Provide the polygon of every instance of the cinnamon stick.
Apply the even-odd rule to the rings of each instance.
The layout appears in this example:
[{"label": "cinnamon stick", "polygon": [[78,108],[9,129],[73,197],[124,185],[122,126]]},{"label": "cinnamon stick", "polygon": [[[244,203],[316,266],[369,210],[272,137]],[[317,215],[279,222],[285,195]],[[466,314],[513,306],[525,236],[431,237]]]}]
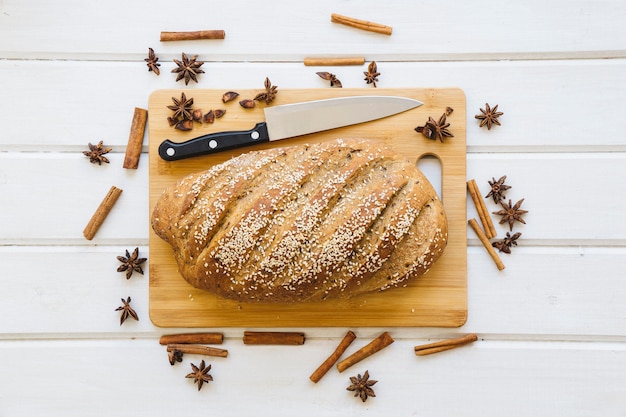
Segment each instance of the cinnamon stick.
[{"label": "cinnamon stick", "polygon": [[392,27],[378,23],[358,19],[333,13],[331,16],[331,21],[335,23],[340,23],[352,27],[363,30],[388,35],[392,35]]},{"label": "cinnamon stick", "polygon": [[428,344],[418,346],[414,346],[415,354],[421,356],[427,355],[455,348],[478,340],[476,333],[472,333],[461,337]]},{"label": "cinnamon stick", "polygon": [[472,218],[468,222],[471,227],[474,231],[485,248],[495,263],[498,269],[501,270],[505,269],[505,266],[486,236],[478,224],[477,220]]},{"label": "cinnamon stick", "polygon": [[123,164],[123,168],[132,169],[137,169],[142,149],[143,142],[148,114],[147,110],[136,107],[134,113],[131,125],[127,147]]},{"label": "cinnamon stick", "polygon": [[368,344],[337,364],[337,369],[342,372],[355,364],[379,351],[393,343],[395,341],[388,332],[384,332],[379,336],[374,339]]},{"label": "cinnamon stick", "polygon": [[444,346],[431,348],[427,349],[423,349],[418,351],[416,349],[415,353],[416,355],[421,356],[429,355],[458,347],[457,345],[452,345],[450,346]]},{"label": "cinnamon stick", "polygon": [[472,179],[467,182],[467,188],[477,210],[478,215],[484,229],[486,237],[490,239],[496,237],[497,233],[488,210],[484,201],[481,195],[475,180]]},{"label": "cinnamon stick", "polygon": [[88,240],[92,240],[113,207],[123,190],[116,187],[112,186],[84,229],[83,232],[84,237]]},{"label": "cinnamon stick", "polygon": [[161,335],[159,342],[161,345],[176,344],[223,344],[223,333],[185,333],[181,334]]},{"label": "cinnamon stick", "polygon": [[201,30],[199,31],[168,32],[160,32],[160,42],[173,41],[195,40],[210,39],[225,39],[225,30]]},{"label": "cinnamon stick", "polygon": [[243,344],[256,345],[302,345],[305,341],[305,337],[304,333],[298,332],[262,332],[244,331]]},{"label": "cinnamon stick", "polygon": [[194,344],[167,344],[167,352],[177,351],[181,353],[192,354],[196,354],[219,357],[228,357],[228,351],[224,349],[217,348],[206,346]]},{"label": "cinnamon stick", "polygon": [[327,58],[321,57],[319,58],[309,57],[304,59],[304,66],[338,66],[359,65],[363,65],[365,61],[365,57],[349,57],[331,58]]},{"label": "cinnamon stick", "polygon": [[356,335],[352,331],[348,331],[333,353],[310,375],[310,380],[316,383],[328,372],[345,351],[356,338]]}]

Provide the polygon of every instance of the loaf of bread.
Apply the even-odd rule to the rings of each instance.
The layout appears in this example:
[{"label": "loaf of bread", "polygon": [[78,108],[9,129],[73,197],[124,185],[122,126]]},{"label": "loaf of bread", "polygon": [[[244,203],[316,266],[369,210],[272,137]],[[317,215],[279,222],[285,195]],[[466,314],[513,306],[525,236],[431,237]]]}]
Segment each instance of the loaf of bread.
[{"label": "loaf of bread", "polygon": [[319,144],[270,149],[246,153],[199,173],[188,176],[165,190],[153,210],[150,224],[157,235],[171,245],[181,275],[193,286],[239,302],[261,302],[284,303],[311,302],[356,295],[403,286],[426,272],[441,255],[447,243],[447,221],[443,206],[431,184],[412,162],[376,141],[355,139],[340,139]]}]

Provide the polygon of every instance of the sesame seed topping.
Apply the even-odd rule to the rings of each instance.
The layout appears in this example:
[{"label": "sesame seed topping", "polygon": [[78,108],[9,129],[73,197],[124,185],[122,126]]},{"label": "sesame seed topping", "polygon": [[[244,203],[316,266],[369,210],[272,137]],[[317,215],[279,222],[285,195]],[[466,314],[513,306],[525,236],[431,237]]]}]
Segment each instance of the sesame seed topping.
[{"label": "sesame seed topping", "polygon": [[192,285],[218,292],[222,296],[243,301],[289,302],[324,299],[407,285],[408,280],[425,273],[447,244],[447,229],[441,204],[425,177],[410,162],[374,141],[347,139],[318,144],[250,152],[231,159],[204,172],[188,176],[162,195],[163,207],[157,204],[152,224],[158,234],[166,237],[174,247],[181,273]]}]

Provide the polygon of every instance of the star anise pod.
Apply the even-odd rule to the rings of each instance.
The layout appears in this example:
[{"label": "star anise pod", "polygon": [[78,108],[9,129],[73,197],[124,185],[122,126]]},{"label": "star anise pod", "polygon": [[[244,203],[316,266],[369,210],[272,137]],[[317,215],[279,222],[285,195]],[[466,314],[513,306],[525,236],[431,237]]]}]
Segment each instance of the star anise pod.
[{"label": "star anise pod", "polygon": [[143,271],[141,266],[148,258],[138,258],[138,252],[139,250],[137,246],[131,255],[128,250],[125,251],[126,257],[121,256],[117,256],[117,258],[122,264],[117,268],[117,272],[121,272],[126,271],[126,279],[130,279],[134,271],[143,275]]},{"label": "star anise pod", "polygon": [[172,350],[168,352],[168,357],[170,365],[174,366],[176,362],[182,362],[183,357],[183,353],[179,350],[175,349]]},{"label": "star anise pod", "polygon": [[430,116],[424,126],[419,126],[414,129],[417,132],[422,134],[429,139],[435,140],[439,139],[443,143],[445,137],[453,137],[453,135],[448,129],[450,125],[446,120],[446,113],[444,112],[437,122]]},{"label": "star anise pod", "polygon": [[239,96],[239,93],[233,91],[229,91],[225,93],[224,93],[222,97],[222,99],[223,103],[227,103],[235,99]]},{"label": "star anise pod", "polygon": [[511,236],[508,231],[505,238],[494,242],[491,245],[499,250],[499,252],[503,252],[509,254],[511,253],[511,246],[517,246],[517,240],[522,234],[518,232]]},{"label": "star anise pod", "polygon": [[478,115],[475,115],[475,118],[480,120],[480,124],[479,127],[487,126],[489,131],[493,125],[501,125],[498,119],[504,112],[497,112],[498,104],[492,109],[487,102],[485,105],[485,111],[481,108],[480,110],[482,114]]},{"label": "star anise pod", "polygon": [[175,129],[183,131],[188,131],[193,129],[193,121],[191,120],[182,120],[177,122],[174,126]]},{"label": "star anise pod", "polygon": [[194,102],[194,98],[187,99],[184,91],[181,95],[180,100],[173,97],[171,98],[174,104],[166,107],[174,112],[172,119],[175,121],[184,120],[192,120],[192,107]]},{"label": "star anise pod", "polygon": [[156,75],[160,75],[160,71],[158,67],[161,65],[158,61],[159,59],[155,54],[154,50],[151,48],[149,48],[149,52],[148,57],[143,60],[146,61],[148,67],[148,71],[153,71]]},{"label": "star anise pod", "polygon": [[116,308],[115,311],[122,311],[120,319],[120,326],[130,317],[138,321],[139,319],[137,314],[134,309],[130,305],[131,299],[130,295],[127,300],[121,299],[123,305]]},{"label": "star anise pod", "polygon": [[209,110],[206,114],[203,115],[203,122],[206,123],[214,123],[215,119],[215,114],[213,110]]},{"label": "star anise pod", "polygon": [[203,113],[201,109],[193,109],[192,112],[192,120],[199,123],[203,123],[202,122]]},{"label": "star anise pod", "polygon": [[504,208],[497,212],[491,212],[494,214],[502,216],[502,217],[499,223],[502,224],[508,222],[512,232],[513,225],[515,221],[518,221],[525,224],[525,222],[521,216],[527,213],[528,211],[520,209],[522,202],[523,204],[524,199],[519,200],[514,206],[509,198],[509,202],[507,205],[504,201],[500,201],[500,205]]},{"label": "star anise pod", "polygon": [[246,99],[239,101],[240,106],[245,109],[250,109],[255,107],[255,101],[250,99]]},{"label": "star anise pod", "polygon": [[373,61],[368,65],[368,69],[367,72],[362,73],[365,75],[364,81],[365,80],[367,84],[373,84],[374,87],[377,87],[376,83],[379,79],[377,78],[380,74],[381,73],[377,71],[377,65],[375,61]]},{"label": "star anise pod", "polygon": [[341,88],[342,88],[342,84],[340,80],[338,79],[337,79],[336,75],[329,72],[316,72],[317,75],[321,78],[330,82],[330,87]]},{"label": "star anise pod", "polygon": [[254,101],[265,101],[266,104],[270,104],[274,100],[277,93],[277,86],[273,86],[270,81],[268,77],[265,78],[264,85],[266,91],[258,94],[254,97]]},{"label": "star anise pod", "polygon": [[191,363],[191,365],[193,372],[186,375],[186,378],[194,378],[194,383],[198,384],[198,392],[202,387],[203,383],[213,381],[212,375],[208,374],[211,368],[211,365],[205,366],[205,362],[206,361],[202,360],[199,367]]},{"label": "star anise pod", "polygon": [[371,387],[379,381],[373,380],[369,380],[369,374],[367,370],[366,370],[362,377],[359,373],[356,377],[350,377],[351,385],[346,388],[349,391],[354,391],[354,397],[359,396],[364,403],[368,397],[374,397],[376,396],[373,389]]},{"label": "star anise pod", "polygon": [[111,162],[105,157],[102,155],[109,153],[111,150],[111,148],[107,148],[103,146],[103,141],[101,141],[96,145],[88,144],[89,150],[82,153],[86,156],[88,156],[91,163],[97,163],[101,165],[103,161],[105,164]]},{"label": "star anise pod", "polygon": [[492,197],[495,204],[499,203],[505,196],[504,192],[512,187],[504,184],[506,179],[506,175],[501,177],[496,181],[494,177],[492,177],[492,181],[487,180],[491,188],[490,192],[484,197],[487,198]]},{"label": "star anise pod", "polygon": [[176,63],[177,67],[170,72],[174,73],[178,73],[176,80],[177,81],[184,79],[186,85],[192,80],[198,83],[197,75],[205,72],[199,68],[205,63],[202,61],[197,61],[198,55],[195,55],[190,58],[183,52],[182,55],[182,61],[174,59],[173,61]]}]

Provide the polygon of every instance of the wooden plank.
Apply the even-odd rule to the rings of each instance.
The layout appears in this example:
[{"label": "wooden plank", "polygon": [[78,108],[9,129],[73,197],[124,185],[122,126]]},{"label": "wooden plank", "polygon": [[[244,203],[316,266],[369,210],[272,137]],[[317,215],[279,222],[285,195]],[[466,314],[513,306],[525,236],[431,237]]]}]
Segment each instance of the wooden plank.
[{"label": "wooden plank", "polygon": [[[142,154],[139,170],[130,174],[122,168],[123,153],[112,154],[110,165],[93,165],[77,150],[76,153],[34,153],[0,152],[0,191],[3,198],[0,208],[0,244],[47,244],[52,242],[62,244],[88,244],[81,234],[91,215],[111,185],[116,185],[126,190],[96,236],[97,244],[147,244],[149,227],[145,213],[149,211],[147,184],[149,154]],[[623,167],[626,162],[626,153],[597,153],[499,154],[467,154],[467,177],[476,179],[483,194],[487,195],[489,179],[508,174],[508,183],[513,186],[509,195],[511,199],[525,198],[524,207],[529,210],[526,225],[516,225],[517,230],[524,234],[523,241],[531,245],[623,245],[626,234],[626,225],[621,218],[621,213],[626,211],[626,200],[608,197],[624,187]],[[40,207],[45,202],[46,216],[34,216],[22,207]],[[477,217],[471,199],[467,206],[468,217]],[[499,235],[503,236],[508,229],[503,225],[496,224]],[[499,209],[489,200],[487,206],[490,212]],[[478,243],[471,231],[468,235],[472,243]],[[588,172],[602,173],[602,180]],[[580,200],[577,195],[583,192],[588,197]],[[572,184],[568,187],[559,187],[563,184]]]},{"label": "wooden plank", "polygon": [[[302,61],[305,56],[364,56],[368,59],[385,60],[455,60],[464,59],[591,58],[624,56],[626,5],[618,0],[603,1],[601,8],[593,0],[551,1],[531,0],[521,4],[495,8],[492,1],[484,0],[461,4],[453,0],[442,0],[433,5],[406,0],[386,8],[371,0],[357,4],[313,3],[302,4],[295,9],[289,0],[273,1],[270,17],[264,6],[251,0],[225,2],[217,7],[210,3],[195,4],[193,12],[172,10],[171,4],[163,0],[156,0],[148,6],[116,0],[101,4],[77,3],[70,0],[34,5],[27,1],[12,0],[3,2],[0,17],[0,58],[112,60],[141,60],[149,47],[153,47],[166,61],[181,55],[181,51],[202,54],[204,59],[219,61]],[[224,29],[227,37],[220,41],[159,42],[160,31]],[[369,33],[330,22],[331,12],[382,23],[394,27],[392,36]],[[67,19],[67,10],[71,10],[81,19]],[[441,16],[443,10],[444,17],[431,19],[417,18],[423,16]],[[265,49],[259,45],[273,45]]]},{"label": "wooden plank", "polygon": [[[136,213],[144,213],[148,210],[147,187],[147,158],[132,173],[122,167],[124,153],[110,155],[110,164],[92,164],[81,152],[71,153],[40,154],[26,153],[0,153],[0,191],[3,200],[0,206],[0,244],[32,244],[34,240],[40,244],[50,242],[65,244],[82,244],[125,243],[136,244],[147,243],[147,219],[138,218]],[[92,241],[87,241],[81,233],[112,184],[124,191]]]},{"label": "wooden plank", "polygon": [[[467,97],[467,138],[468,152],[501,152],[626,151],[626,138],[620,133],[626,131],[626,118],[614,117],[599,130],[591,127],[594,120],[604,119],[622,107],[626,86],[622,81],[626,68],[626,60],[513,61],[499,62],[411,63],[379,62],[379,88],[400,88],[408,86],[448,87],[452,84],[463,89]],[[22,61],[0,60],[0,88],[11,100],[0,100],[0,112],[6,119],[0,139],[0,149],[23,151],[79,151],[86,147],[87,143],[102,140],[116,152],[124,152],[134,107],[147,108],[149,95],[153,90],[182,87],[169,72],[166,60],[160,77],[148,72],[141,57],[133,62],[69,61]],[[319,70],[329,70],[336,74],[346,88],[366,87],[362,74],[364,67],[309,68],[299,64],[269,63],[207,63],[198,84],[189,84],[188,89],[260,89],[266,74],[280,88],[329,88],[328,83],[314,74]],[[504,114],[501,118],[502,125],[490,130],[479,128],[475,116],[486,103],[497,104]]]},{"label": "wooden plank", "polygon": [[[243,110],[237,103],[226,105],[227,114],[213,124],[203,125],[188,132],[175,131],[166,120],[172,113],[167,109],[172,97],[180,98],[181,90],[164,90],[153,93],[150,100],[150,208],[154,207],[163,190],[188,174],[201,171],[248,150],[317,142],[344,137],[360,137],[380,140],[415,162],[424,154],[435,154],[441,161],[443,169],[442,196],[448,220],[448,245],[442,257],[427,274],[404,288],[347,300],[331,300],[318,303],[278,304],[240,303],[224,299],[192,287],[177,274],[177,266],[169,245],[150,231],[150,317],[156,325],[165,327],[248,326],[256,327],[375,326],[436,326],[453,327],[462,325],[466,318],[466,269],[465,127],[464,120],[450,116],[451,130],[455,137],[444,143],[427,139],[413,130],[417,123],[424,123],[430,116],[439,118],[448,105],[464,114],[465,100],[463,92],[457,89],[323,89],[297,90],[281,90],[273,105],[352,95],[399,95],[421,100],[425,105],[392,117],[279,142],[173,162],[163,161],[158,155],[158,146],[165,138],[180,142],[210,132],[229,130],[247,130],[263,119],[262,104],[251,110]],[[224,108],[221,98],[224,90],[195,90],[186,92],[188,98],[194,98],[194,108]],[[254,97],[256,91],[240,91],[240,98]]]},{"label": "wooden plank", "polygon": [[[412,346],[426,342],[418,339],[401,340],[343,373],[332,370],[316,385],[307,376],[335,348],[336,340],[308,340],[304,346],[245,346],[239,341],[227,341],[221,347],[229,350],[229,358],[207,358],[214,380],[198,391],[186,374],[191,371],[190,363],[198,364],[202,356],[186,354],[182,363],[170,366],[163,346],[159,346],[157,339],[140,340],[21,341],[0,342],[0,367],[4,372],[0,381],[3,397],[0,409],[4,415],[83,416],[98,403],[98,415],[146,415],[157,409],[159,414],[176,415],[192,415],[209,402],[212,413],[223,416],[319,415],[362,415],[365,409],[373,415],[406,415],[492,417],[507,415],[514,409],[514,415],[621,416],[626,406],[626,351],[623,345],[610,343],[506,342],[479,341],[467,346],[425,357],[415,357]],[[350,377],[366,370],[379,382],[373,387],[377,395],[363,403],[346,390]],[[359,333],[349,353],[367,342]],[[62,397],[63,393],[72,395],[71,405]],[[246,401],[241,400],[241,389],[246,391]]]},{"label": "wooden plank", "polygon": [[502,333],[580,335],[592,335],[596,329],[615,336],[623,336],[626,305],[618,301],[626,297],[626,285],[621,272],[626,266],[626,251],[623,246],[617,248],[595,247],[562,248],[542,247],[527,247],[520,241],[521,247],[514,248],[511,255],[501,254],[507,268],[497,274],[495,266],[486,264],[491,260],[481,247],[470,247],[468,271],[471,277],[478,277],[471,283],[477,287],[469,289],[468,303],[471,313],[463,330]]},{"label": "wooden plank", "polygon": [[[468,289],[468,321],[461,329],[425,328],[395,328],[392,334],[401,338],[447,337],[459,332],[475,332],[505,339],[529,338],[567,340],[624,340],[624,318],[626,314],[626,304],[619,301],[626,298],[626,283],[621,273],[626,267],[626,249],[601,247],[529,247],[522,239],[511,255],[501,255],[507,267],[500,273],[481,246],[468,247],[468,271],[470,278]],[[0,247],[0,268],[8,279],[3,280],[3,292],[8,295],[0,305],[0,316],[8,318],[0,327],[0,339],[13,338],[27,339],[59,336],[87,338],[97,335],[114,339],[133,337],[157,337],[165,333],[183,332],[183,329],[160,329],[149,321],[149,296],[148,287],[150,258],[145,265],[145,276],[136,274],[129,280],[115,270],[118,265],[117,256],[134,247],[120,245],[87,247],[62,246],[54,247],[29,247],[11,246]],[[140,316],[140,322],[130,321],[119,327],[119,313],[112,311],[119,305],[120,297],[131,296],[133,305]],[[310,337],[342,337],[346,328],[306,328],[307,341]],[[228,338],[242,338],[243,328],[222,328]],[[381,332],[377,328],[361,327],[358,332],[372,338]],[[139,246],[141,256],[148,254],[148,246]],[[591,281],[595,289],[588,289]]]},{"label": "wooden plank", "polygon": [[[616,191],[626,188],[626,179],[623,174],[626,161],[626,153],[562,154],[502,154],[498,155],[478,154],[468,154],[468,178],[475,178],[484,197],[489,192],[488,181],[507,174],[506,183],[513,187],[506,193],[506,198],[514,203],[524,198],[522,208],[530,212],[523,216],[527,224],[515,223],[514,230],[521,233],[526,241],[535,244],[541,240],[543,244],[563,244],[569,240],[571,244],[590,245],[625,245],[626,223],[621,220],[621,214],[626,208],[626,200],[622,198],[610,198]],[[500,216],[491,214],[500,239],[510,230],[508,223],[499,225]],[[485,201],[490,214],[502,208],[491,200]],[[598,193],[604,182],[607,194]]]},{"label": "wooden plank", "polygon": [[[132,251],[136,246],[81,247],[71,246],[43,247],[32,246],[20,247],[0,247],[0,268],[10,279],[3,283],[4,293],[11,295],[4,298],[0,310],[12,318],[2,321],[0,333],[7,334],[11,333],[19,338],[42,337],[46,335],[69,336],[73,334],[106,333],[123,337],[145,333],[153,335],[155,330],[149,321],[147,288],[148,274],[148,262],[145,266],[145,276],[135,272],[128,281],[124,273],[116,271],[120,263],[115,257],[125,255],[125,249]],[[119,323],[120,313],[114,310],[121,304],[121,298],[131,297],[131,304],[138,314],[139,321],[129,319],[122,327]],[[140,256],[147,257],[148,247],[140,246]]]}]

